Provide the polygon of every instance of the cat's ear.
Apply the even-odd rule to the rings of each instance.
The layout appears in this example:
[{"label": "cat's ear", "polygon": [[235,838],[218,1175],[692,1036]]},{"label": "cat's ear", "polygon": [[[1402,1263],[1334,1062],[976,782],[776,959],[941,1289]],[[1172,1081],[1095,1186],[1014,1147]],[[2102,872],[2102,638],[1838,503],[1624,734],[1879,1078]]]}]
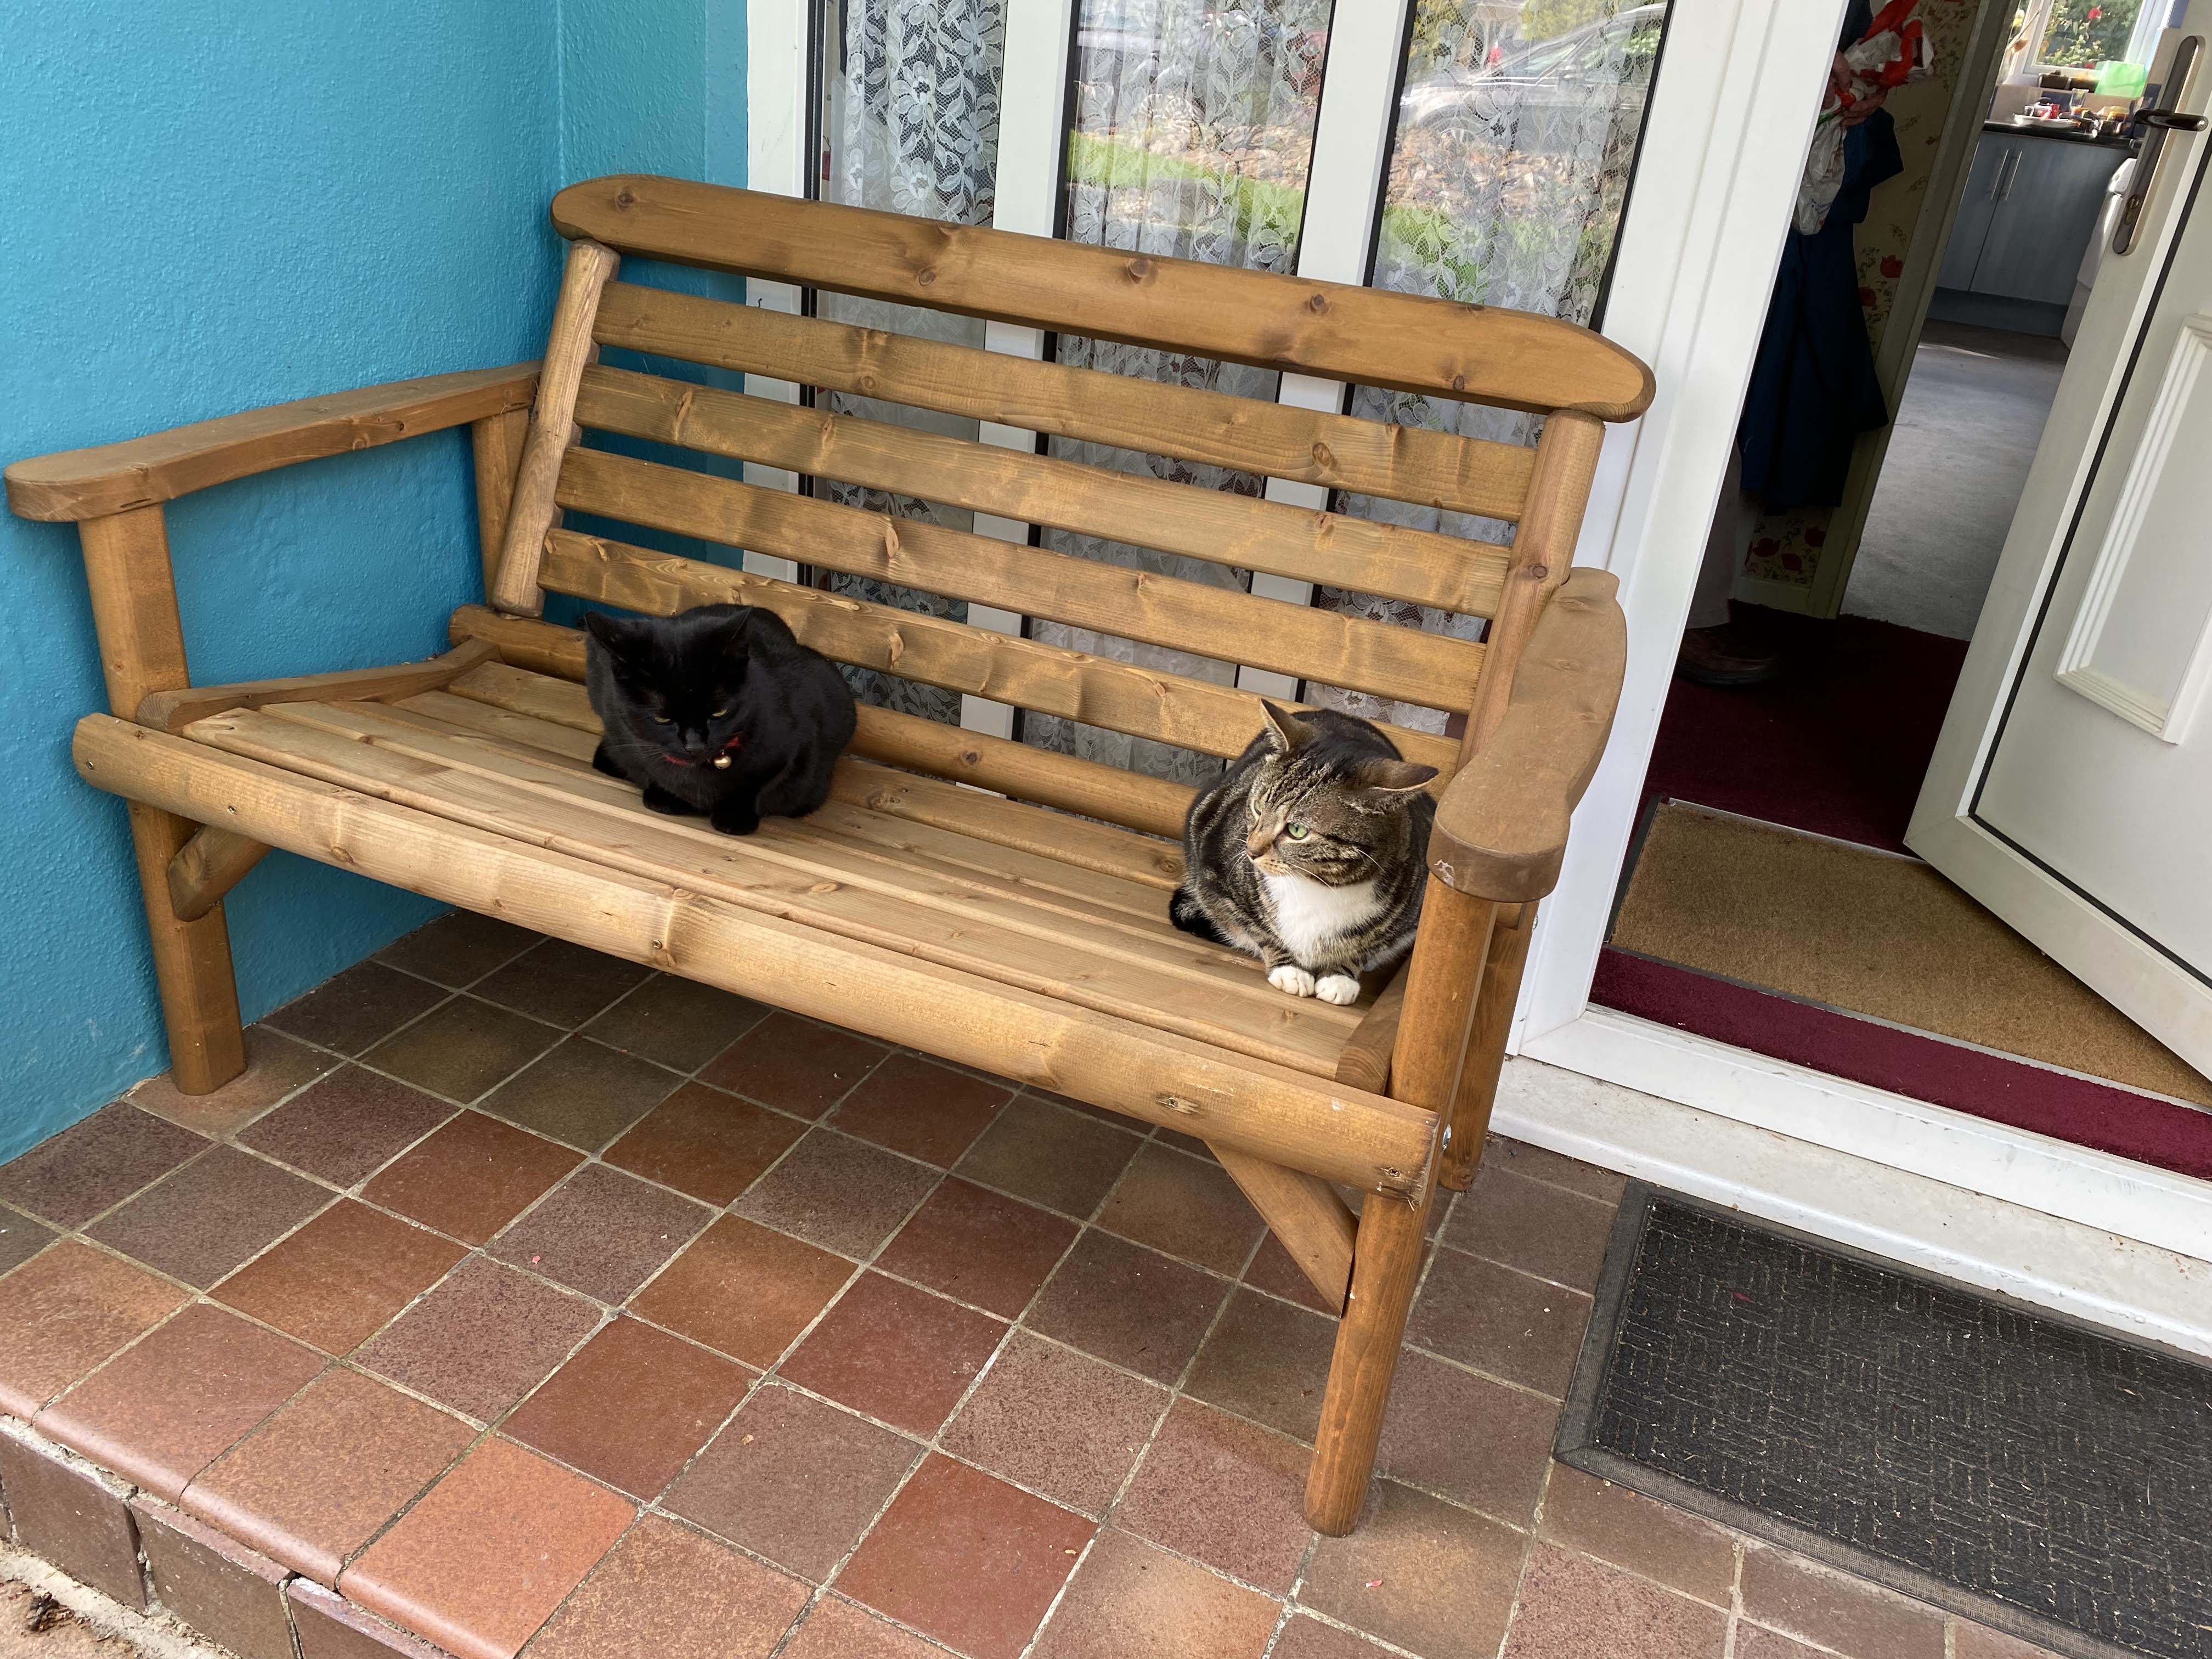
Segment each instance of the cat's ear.
[{"label": "cat's ear", "polygon": [[721,648],[722,653],[726,658],[743,658],[748,654],[748,641],[752,619],[758,613],[756,607],[741,607],[728,622]]},{"label": "cat's ear", "polygon": [[586,612],[584,619],[586,628],[592,638],[602,647],[614,663],[623,667],[632,666],[641,640],[640,631],[634,622],[605,613]]},{"label": "cat's ear", "polygon": [[1402,761],[1377,759],[1363,762],[1352,772],[1350,780],[1355,787],[1372,793],[1403,793],[1419,790],[1439,775],[1434,766]]},{"label": "cat's ear", "polygon": [[1283,752],[1293,752],[1310,740],[1315,734],[1311,727],[1288,711],[1263,698],[1262,707],[1267,715],[1276,749]]}]

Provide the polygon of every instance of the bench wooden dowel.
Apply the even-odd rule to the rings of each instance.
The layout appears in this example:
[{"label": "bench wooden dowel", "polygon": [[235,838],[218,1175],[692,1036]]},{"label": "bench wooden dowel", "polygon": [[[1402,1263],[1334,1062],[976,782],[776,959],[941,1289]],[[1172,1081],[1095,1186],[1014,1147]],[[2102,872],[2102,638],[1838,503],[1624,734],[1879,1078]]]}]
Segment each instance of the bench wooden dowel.
[{"label": "bench wooden dowel", "polygon": [[1533,932],[1536,905],[1501,905],[1490,941],[1466,1050],[1446,1120],[1437,1176],[1441,1185],[1455,1190],[1467,1190],[1478,1165],[1498,1088],[1507,1040]]},{"label": "bench wooden dowel", "polygon": [[[198,824],[132,799],[128,812],[176,1087],[187,1096],[210,1093],[244,1071],[245,1051],[226,923],[219,907],[191,920],[176,915],[168,889],[169,864],[198,830]],[[155,504],[80,523],[80,538],[111,708],[126,720],[154,693],[186,686],[189,678],[161,506]]]},{"label": "bench wooden dowel", "polygon": [[180,921],[195,921],[218,905],[229,890],[271,850],[267,845],[215,825],[202,826],[168,863],[167,884],[173,912]]},{"label": "bench wooden dowel", "polygon": [[1353,1266],[1356,1221],[1352,1212],[1333,1186],[1321,1178],[1222,1146],[1211,1149],[1334,1312],[1341,1310],[1347,1297]]},{"label": "bench wooden dowel", "polygon": [[498,570],[489,597],[494,605],[512,613],[535,616],[543,610],[543,594],[537,581],[544,536],[556,520],[555,492],[563,457],[576,436],[574,411],[582,373],[593,349],[592,329],[601,292],[618,266],[618,258],[608,247],[580,238],[571,246],[540,376],[538,392],[507,512]]},{"label": "bench wooden dowel", "polygon": [[487,599],[494,592],[504,545],[505,529],[530,426],[530,410],[522,407],[472,422],[471,430],[481,562]]},{"label": "bench wooden dowel", "polygon": [[468,641],[427,662],[372,669],[284,678],[213,687],[191,687],[155,693],[143,701],[135,715],[139,724],[173,732],[211,714],[232,708],[264,707],[278,702],[333,699],[369,700],[401,697],[439,688],[469,669],[497,658],[496,649],[487,641]]}]

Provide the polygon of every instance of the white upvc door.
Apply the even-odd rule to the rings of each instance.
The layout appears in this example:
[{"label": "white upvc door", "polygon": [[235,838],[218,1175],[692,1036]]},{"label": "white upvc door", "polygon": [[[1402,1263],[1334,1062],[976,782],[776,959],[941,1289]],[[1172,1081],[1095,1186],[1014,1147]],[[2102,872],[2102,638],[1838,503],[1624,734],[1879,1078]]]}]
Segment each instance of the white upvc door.
[{"label": "white upvc door", "polygon": [[[2058,392],[1906,840],[1911,848],[2184,1058],[2212,1071],[2212,202],[2204,198],[2208,136],[2168,130],[2132,249],[2106,258]],[[2212,35],[2212,0],[2196,0],[2186,24],[2195,39]],[[2201,112],[2212,77],[2199,68],[2179,106]]]}]

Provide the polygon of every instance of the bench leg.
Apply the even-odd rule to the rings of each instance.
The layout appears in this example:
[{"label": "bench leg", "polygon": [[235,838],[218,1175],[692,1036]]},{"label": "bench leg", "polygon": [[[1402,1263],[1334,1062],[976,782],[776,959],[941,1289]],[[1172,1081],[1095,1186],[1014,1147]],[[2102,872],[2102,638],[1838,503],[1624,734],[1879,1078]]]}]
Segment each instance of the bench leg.
[{"label": "bench leg", "polygon": [[191,821],[131,801],[128,811],[173,1066],[173,1082],[182,1095],[208,1094],[240,1075],[246,1063],[225,917],[219,903],[192,921],[181,921],[174,915],[168,879],[170,862],[201,826]]},{"label": "bench leg", "polygon": [[1462,1191],[1469,1188],[1482,1151],[1500,1079],[1504,1052],[1528,954],[1536,907],[1533,902],[1518,906],[1500,906],[1497,924],[1492,931],[1464,1059],[1454,1092],[1437,1178],[1445,1188]]},{"label": "bench leg", "polygon": [[[1371,1473],[1399,1351],[1424,1255],[1445,1123],[1440,1120],[1428,1164],[1412,1203],[1370,1192],[1363,1204],[1355,1242],[1350,1296],[1340,1325],[1306,1496],[1306,1515],[1316,1531],[1342,1536],[1356,1524]],[[1433,876],[1430,877],[1390,1066],[1390,1095],[1443,1115],[1453,1098],[1477,1005],[1477,988],[1489,954],[1498,906],[1452,890]]]},{"label": "bench leg", "polygon": [[[210,1092],[243,1072],[245,1055],[227,928],[220,906],[188,922],[177,917],[168,888],[170,863],[200,827],[197,823],[131,801],[129,815],[177,1088],[187,1096]],[[156,503],[80,523],[79,533],[111,708],[120,719],[133,720],[148,696],[190,685],[161,507]]]}]

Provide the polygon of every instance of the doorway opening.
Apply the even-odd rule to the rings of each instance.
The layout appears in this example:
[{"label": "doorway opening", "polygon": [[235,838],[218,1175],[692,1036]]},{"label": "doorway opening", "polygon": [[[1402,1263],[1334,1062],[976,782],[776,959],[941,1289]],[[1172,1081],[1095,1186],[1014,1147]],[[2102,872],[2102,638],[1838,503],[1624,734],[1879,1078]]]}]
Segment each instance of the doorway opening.
[{"label": "doorway opening", "polygon": [[[2062,26],[1998,0],[1977,21],[1963,85],[1903,88],[1892,103],[1901,137],[1949,156],[1877,188],[1855,238],[1861,270],[1901,277],[1890,290],[1863,292],[1891,421],[1861,440],[1841,507],[1745,514],[1747,556],[1735,586],[1731,631],[1780,659],[1780,672],[1759,684],[1674,681],[1644,787],[1641,811],[1590,996],[1594,1004],[1869,1085],[2199,1177],[2212,1177],[2212,1081],[1913,854],[1906,835],[1976,629],[2128,184],[2134,155],[2124,134],[2025,125],[2013,118],[2033,97],[2106,107],[2094,86],[2129,77],[2045,68],[2027,88],[2001,80],[2027,25]],[[2026,266],[2000,215],[2025,208],[2040,236]],[[2157,92],[2155,61],[2129,102],[2143,108]]]}]

